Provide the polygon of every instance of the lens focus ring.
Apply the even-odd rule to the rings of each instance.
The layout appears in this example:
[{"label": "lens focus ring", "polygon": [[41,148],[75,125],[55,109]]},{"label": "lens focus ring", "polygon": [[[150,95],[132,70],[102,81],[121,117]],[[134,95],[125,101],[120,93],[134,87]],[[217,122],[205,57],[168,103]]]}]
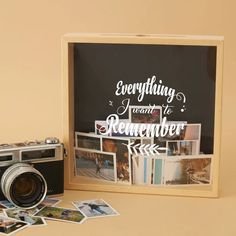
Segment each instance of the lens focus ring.
[{"label": "lens focus ring", "polygon": [[1,185],[2,191],[6,198],[15,205],[22,208],[32,208],[37,206],[41,202],[42,202],[46,195],[47,191],[47,185],[45,180],[41,173],[30,165],[25,163],[18,163],[9,167],[5,172],[2,177],[1,181]]}]

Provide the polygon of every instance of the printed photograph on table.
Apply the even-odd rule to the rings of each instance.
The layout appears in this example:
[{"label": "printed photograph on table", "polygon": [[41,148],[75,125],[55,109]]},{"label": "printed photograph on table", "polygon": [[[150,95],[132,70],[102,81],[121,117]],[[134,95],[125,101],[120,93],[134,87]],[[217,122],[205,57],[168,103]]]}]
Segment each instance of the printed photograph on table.
[{"label": "printed photograph on table", "polygon": [[6,207],[1,204],[0,205],[0,215],[3,214],[3,209],[6,209]]},{"label": "printed photograph on table", "polygon": [[191,159],[185,159],[167,160],[165,161],[164,174],[164,181],[166,185],[185,185],[190,184],[188,185],[199,184],[210,184],[211,180],[211,158],[195,158]]},{"label": "printed photograph on table", "polygon": [[35,216],[43,217],[46,219],[56,220],[61,221],[80,224],[81,223],[86,219],[85,215],[78,210],[76,210],[64,208],[55,207],[45,206],[45,207],[35,214]]},{"label": "printed photograph on table", "polygon": [[3,209],[7,208],[5,207],[7,206],[5,206],[1,204],[0,203],[0,208]]},{"label": "printed photograph on table", "polygon": [[17,208],[14,208],[10,209],[4,209],[3,211],[4,213],[7,217],[15,219],[21,221],[25,222],[32,226],[39,226],[46,225],[46,221],[43,218],[39,217],[31,216],[28,211],[23,209]]},{"label": "printed photograph on table", "polygon": [[[218,176],[220,148],[221,90],[222,51],[223,41],[216,38],[209,39],[189,38],[182,39],[178,38],[151,36],[130,38],[126,36],[99,36],[99,42],[95,35],[85,37],[81,34],[79,39],[66,37],[64,44],[66,59],[65,68],[65,88],[70,88],[66,92],[65,100],[69,106],[69,112],[65,109],[66,114],[65,137],[70,156],[67,160],[66,181],[66,186],[73,189],[156,194],[200,196],[215,197],[218,193]],[[113,163],[109,159],[112,153],[115,157]],[[104,154],[99,158],[95,156],[100,152]]]},{"label": "printed photograph on table", "polygon": [[40,207],[47,206],[54,206],[61,202],[61,200],[59,199],[46,197],[39,205]]},{"label": "printed photograph on table", "polygon": [[0,204],[4,206],[6,208],[15,208],[15,205],[7,200],[2,200],[1,202],[0,200]]},{"label": "printed photograph on table", "polygon": [[20,221],[3,216],[0,216],[0,234],[7,235],[11,235],[29,226],[27,223]]},{"label": "printed photograph on table", "polygon": [[108,203],[101,199],[98,199],[94,200],[78,201],[74,201],[73,203],[77,209],[79,209],[85,216],[89,218],[106,217],[111,216],[115,216],[119,215],[119,213],[111,207]]},{"label": "printed photograph on table", "polygon": [[78,176],[82,176],[90,178],[94,178],[100,180],[112,181],[116,181],[116,154],[107,152],[104,152],[86,149],[79,148],[75,148],[75,163],[76,173]]},{"label": "printed photograph on table", "polygon": [[34,215],[35,214],[41,209],[45,206],[54,206],[61,202],[61,200],[53,198],[46,197],[37,207],[31,209],[27,209],[27,211],[30,215]]}]

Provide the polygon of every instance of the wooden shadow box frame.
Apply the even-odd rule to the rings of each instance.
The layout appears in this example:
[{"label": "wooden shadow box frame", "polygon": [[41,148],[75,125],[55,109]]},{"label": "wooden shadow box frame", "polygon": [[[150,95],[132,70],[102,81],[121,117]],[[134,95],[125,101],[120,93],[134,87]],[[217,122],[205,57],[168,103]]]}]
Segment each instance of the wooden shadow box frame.
[{"label": "wooden shadow box frame", "polygon": [[[219,36],[179,36],[157,35],[130,35],[108,34],[68,34],[63,36],[62,41],[62,73],[63,95],[63,142],[67,150],[68,156],[65,160],[65,188],[75,190],[98,191],[129,193],[152,194],[186,196],[211,197],[218,197],[218,191],[219,170],[220,154],[221,122],[222,71],[223,57],[223,37]],[[212,181],[210,185],[202,186],[170,186],[164,187],[148,186],[128,185],[104,183],[98,183],[91,181],[81,181],[78,177],[74,176],[74,165],[73,161],[74,149],[74,65],[74,45],[83,43],[89,44],[138,45],[173,45],[196,46],[212,46],[216,48],[216,65],[215,76],[216,80],[215,87],[214,128],[214,141],[211,167]]]}]

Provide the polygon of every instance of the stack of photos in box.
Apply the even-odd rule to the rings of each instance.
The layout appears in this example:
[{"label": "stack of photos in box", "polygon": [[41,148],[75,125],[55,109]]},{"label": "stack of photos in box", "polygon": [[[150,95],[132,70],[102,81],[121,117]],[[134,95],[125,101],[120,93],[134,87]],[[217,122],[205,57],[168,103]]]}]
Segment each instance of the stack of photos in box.
[{"label": "stack of photos in box", "polygon": [[129,106],[129,115],[128,119],[117,119],[111,117],[110,121],[106,120],[95,120],[95,130],[87,133],[83,132],[75,132],[75,156],[74,160],[75,166],[75,175],[85,179],[92,179],[99,182],[107,182],[140,185],[150,185],[154,186],[211,184],[211,155],[206,155],[200,152],[201,134],[201,123],[191,124],[186,121],[167,121],[166,117],[162,118],[162,106],[157,106],[150,108],[150,106]]}]

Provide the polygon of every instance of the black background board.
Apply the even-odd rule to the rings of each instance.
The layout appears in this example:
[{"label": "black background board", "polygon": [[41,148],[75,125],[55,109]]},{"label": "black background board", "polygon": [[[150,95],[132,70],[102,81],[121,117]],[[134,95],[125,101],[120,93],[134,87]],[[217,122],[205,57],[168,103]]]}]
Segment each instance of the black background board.
[{"label": "black background board", "polygon": [[[201,123],[201,140],[200,151],[206,154],[213,154],[214,132],[215,96],[216,72],[216,46],[161,45],[119,44],[76,43],[74,45],[74,123],[75,131],[84,132],[94,132],[94,120],[105,120],[109,114],[116,113],[117,107],[121,105],[122,100],[126,98],[130,98],[130,105],[145,105],[154,104],[159,105],[166,104],[166,97],[154,95],[145,95],[142,102],[138,102],[137,98],[138,94],[133,95],[115,96],[117,82],[121,80],[126,84],[141,82],[145,82],[154,75],[157,77],[157,81],[162,80],[163,85],[173,88],[184,93],[186,97],[186,112],[181,112],[182,105],[184,104],[176,100],[170,104],[175,106],[175,111],[166,117],[168,121],[186,121],[189,123]],[[120,119],[128,119],[128,112],[126,112]],[[113,106],[109,106],[109,101],[113,101]]]}]

